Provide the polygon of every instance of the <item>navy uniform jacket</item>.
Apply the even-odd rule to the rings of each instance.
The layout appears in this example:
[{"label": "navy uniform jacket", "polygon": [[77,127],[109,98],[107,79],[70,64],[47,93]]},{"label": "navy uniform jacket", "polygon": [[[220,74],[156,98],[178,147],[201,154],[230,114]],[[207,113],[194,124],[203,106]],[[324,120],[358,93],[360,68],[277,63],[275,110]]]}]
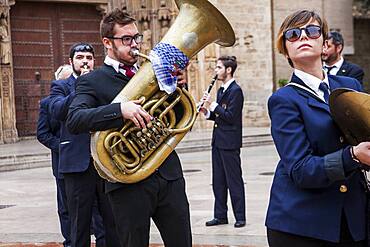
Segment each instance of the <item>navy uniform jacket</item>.
[{"label": "navy uniform jacket", "polygon": [[53,175],[57,178],[62,178],[62,175],[58,172],[59,154],[59,148],[60,126],[60,122],[52,118],[50,114],[48,113],[48,109],[50,101],[50,96],[43,98],[40,102],[40,107],[38,123],[37,128],[37,137],[38,141],[51,150],[52,162],[52,167]]},{"label": "navy uniform jacket", "polygon": [[239,85],[235,81],[233,81],[222,95],[219,90],[217,94],[217,101],[218,105],[213,112],[211,112],[209,119],[215,121],[213,130],[212,145],[218,148],[223,149],[239,149],[242,145],[242,112],[243,104],[244,100],[243,93]]},{"label": "navy uniform jacket", "polygon": [[[273,139],[281,160],[278,163],[272,185],[266,221],[266,226],[271,229],[303,236],[335,242],[339,241],[340,237],[341,215],[344,210],[349,228],[355,241],[365,240],[365,207],[366,199],[362,182],[363,177],[356,162],[351,159],[348,145],[342,137],[340,130],[334,123],[329,110],[329,105],[308,92],[292,86],[285,86],[277,91],[269,98],[268,105],[271,122],[271,130]],[[361,86],[358,81],[353,78],[329,75],[330,90],[343,87],[361,91]],[[302,81],[293,74],[292,82],[304,85]],[[343,187],[348,189],[343,191]]]},{"label": "navy uniform jacket", "polygon": [[49,110],[53,117],[61,122],[60,145],[60,149],[59,172],[66,173],[83,172],[89,167],[90,161],[90,133],[85,133],[77,135],[71,134],[67,128],[66,129],[65,121],[67,117],[68,109],[75,95],[75,79],[72,74],[68,79],[53,81],[51,87],[51,91],[50,95],[51,99],[51,103]]},{"label": "navy uniform jacket", "polygon": [[345,59],[342,65],[338,71],[336,75],[339,76],[346,76],[351,77],[357,79],[362,85],[363,81],[364,73],[363,69],[359,66],[355,64],[348,62]]}]

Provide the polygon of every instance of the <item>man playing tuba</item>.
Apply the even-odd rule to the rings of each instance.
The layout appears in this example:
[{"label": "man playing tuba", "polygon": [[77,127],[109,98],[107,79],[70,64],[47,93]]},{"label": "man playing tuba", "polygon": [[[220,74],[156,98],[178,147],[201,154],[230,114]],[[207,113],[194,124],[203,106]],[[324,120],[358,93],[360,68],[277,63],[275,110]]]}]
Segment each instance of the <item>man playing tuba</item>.
[{"label": "man playing tuba", "polygon": [[[127,84],[138,68],[136,65],[137,59],[131,52],[132,49],[138,49],[142,40],[142,36],[139,32],[134,19],[120,10],[116,9],[104,16],[101,24],[100,31],[103,44],[107,51],[107,55],[102,66],[98,69],[86,75],[80,77],[76,84],[76,95],[69,109],[67,125],[72,133],[80,133],[105,130],[122,127],[125,122],[132,121],[136,127],[143,128],[150,122],[152,117],[141,107],[139,99],[125,102],[110,103]],[[121,245],[126,246],[145,247],[149,245],[150,217],[154,221],[160,232],[165,246],[191,247],[192,243],[188,200],[185,191],[185,183],[182,172],[180,161],[174,150],[156,171],[147,178],[139,182],[131,184],[113,183],[107,181],[105,185],[107,194],[113,210]],[[185,83],[184,75],[181,71],[178,77],[178,84]]]}]

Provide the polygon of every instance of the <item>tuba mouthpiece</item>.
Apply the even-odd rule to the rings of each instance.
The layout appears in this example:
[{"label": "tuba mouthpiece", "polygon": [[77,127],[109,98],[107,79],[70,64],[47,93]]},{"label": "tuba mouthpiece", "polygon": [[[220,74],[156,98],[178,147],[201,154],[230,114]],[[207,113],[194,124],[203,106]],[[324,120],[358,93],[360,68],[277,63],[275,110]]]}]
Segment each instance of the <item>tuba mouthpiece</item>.
[{"label": "tuba mouthpiece", "polygon": [[136,48],[134,48],[130,50],[130,55],[134,57],[137,57],[138,56],[150,61],[150,57],[144,54],[140,53],[138,49]]},{"label": "tuba mouthpiece", "polygon": [[130,51],[130,55],[135,57],[138,56],[139,56],[139,50],[137,49],[131,49]]}]

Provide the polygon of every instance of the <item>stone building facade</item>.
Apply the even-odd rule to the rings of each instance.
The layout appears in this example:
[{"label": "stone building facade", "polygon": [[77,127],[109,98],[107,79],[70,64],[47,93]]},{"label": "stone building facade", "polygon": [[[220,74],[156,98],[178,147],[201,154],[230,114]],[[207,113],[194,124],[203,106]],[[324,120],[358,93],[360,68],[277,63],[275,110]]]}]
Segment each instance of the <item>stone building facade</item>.
[{"label": "stone building facade", "polygon": [[[144,35],[143,53],[148,53],[153,46],[159,42],[174,21],[178,13],[174,0],[36,0],[32,2],[27,0],[0,0],[0,91],[0,143],[14,142],[20,137],[35,136],[38,107],[38,100],[48,94],[52,73],[60,64],[68,61],[68,47],[79,39],[92,43],[97,51],[97,64],[101,64],[104,57],[104,52],[99,40],[99,21],[105,12],[114,8],[121,8],[132,14],[137,19],[139,29]],[[238,62],[238,68],[235,76],[244,91],[244,126],[269,126],[269,121],[266,106],[267,99],[277,87],[279,79],[288,79],[291,73],[291,69],[284,58],[275,49],[275,36],[282,21],[289,13],[302,7],[315,10],[328,19],[331,28],[339,30],[345,35],[345,56],[365,67],[370,75],[370,52],[368,38],[369,20],[367,16],[353,17],[352,0],[236,0],[210,0],[227,18],[233,27],[236,35],[236,44],[232,47],[223,47],[213,44],[209,45],[192,59],[187,71],[190,92],[197,102],[212,79],[216,58],[221,55],[236,55]],[[199,117],[192,131],[199,131],[213,127],[211,123]],[[215,96],[216,88],[211,92]],[[47,13],[54,11],[52,15]]]},{"label": "stone building facade", "polygon": [[[352,1],[344,0],[286,0],[273,0],[273,34],[274,44],[276,41],[276,36],[280,26],[285,17],[297,10],[304,8],[304,9],[313,10],[317,12],[326,19],[329,25],[329,29],[340,31],[343,35],[345,42],[344,54],[354,54],[353,28],[352,5]],[[290,78],[292,70],[289,65],[286,58],[279,54],[275,48],[274,52],[276,73],[274,80],[277,87],[279,80],[285,80]]]}]

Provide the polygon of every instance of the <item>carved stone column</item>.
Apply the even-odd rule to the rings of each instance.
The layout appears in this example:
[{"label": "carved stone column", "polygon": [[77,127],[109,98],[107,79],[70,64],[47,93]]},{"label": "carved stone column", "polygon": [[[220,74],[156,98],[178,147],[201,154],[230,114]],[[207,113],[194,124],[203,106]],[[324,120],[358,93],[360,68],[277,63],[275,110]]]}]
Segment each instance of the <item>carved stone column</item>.
[{"label": "carved stone column", "polygon": [[0,143],[10,143],[18,141],[18,135],[16,127],[15,101],[14,90],[13,72],[12,53],[11,39],[10,30],[10,26],[9,11],[11,3],[7,0],[1,0],[0,3],[0,72],[1,76],[0,81],[0,103],[1,107],[0,116]]}]

